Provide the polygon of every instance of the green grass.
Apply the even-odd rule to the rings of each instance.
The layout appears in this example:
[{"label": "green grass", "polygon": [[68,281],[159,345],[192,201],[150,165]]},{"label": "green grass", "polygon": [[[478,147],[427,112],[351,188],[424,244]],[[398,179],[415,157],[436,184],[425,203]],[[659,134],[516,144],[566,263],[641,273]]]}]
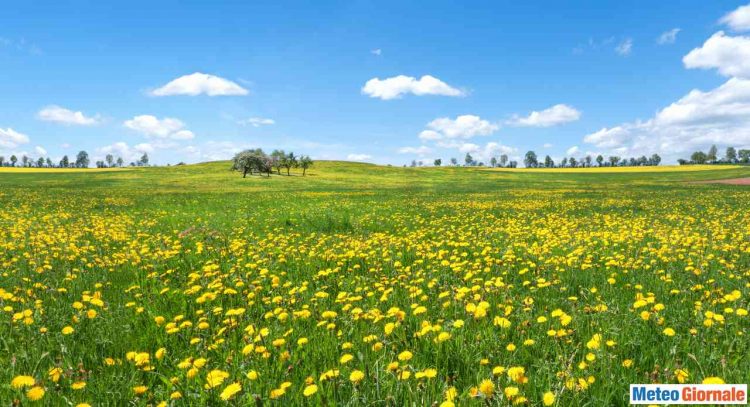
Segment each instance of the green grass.
[{"label": "green grass", "polygon": [[[0,308],[0,404],[31,403],[23,390],[10,386],[17,375],[31,375],[47,392],[39,404],[146,405],[165,401],[174,405],[266,404],[425,405],[445,402],[447,388],[456,387],[455,404],[509,404],[502,391],[517,386],[515,401],[539,405],[545,392],[555,393],[557,405],[627,405],[628,383],[676,382],[676,369],[688,371],[690,383],[714,376],[733,383],[750,382],[750,341],[745,337],[750,319],[736,310],[748,310],[750,263],[750,187],[692,183],[696,181],[750,176],[749,167],[643,172],[545,172],[472,168],[407,168],[320,161],[305,175],[242,178],[223,161],[196,165],[89,172],[0,172]],[[216,369],[230,376],[214,389],[206,389],[207,374]],[[524,367],[527,383],[515,383],[500,368]],[[193,374],[177,365],[190,358],[208,361]],[[220,392],[233,381],[243,388],[227,402],[220,399]],[[394,372],[385,368],[407,349],[414,355]],[[149,362],[138,366],[126,357],[128,352],[149,353]],[[496,391],[491,397],[471,390],[490,379]],[[192,323],[169,334],[167,324],[175,319]],[[268,347],[267,353],[242,354],[248,344]],[[306,381],[319,387],[309,399],[303,395]],[[366,374],[358,385],[348,379],[354,369]],[[340,376],[321,381],[321,373],[338,368]],[[435,378],[415,378],[423,369],[436,369]],[[56,366],[64,371],[57,383],[47,373]],[[291,384],[279,398],[270,397],[285,381]],[[510,320],[510,329],[493,324],[496,316]],[[586,347],[595,334],[601,335],[600,347]],[[569,325],[562,325],[556,309],[571,317]],[[487,303],[486,316],[474,313],[475,306]],[[643,307],[634,308],[640,297],[653,298]],[[71,390],[73,382],[86,382],[85,389]],[[148,386],[147,392],[136,396],[133,387]],[[354,360],[342,365],[339,358],[350,353]],[[252,369],[261,375],[256,381],[245,376]],[[154,354],[161,347],[167,352],[159,361]],[[62,335],[64,326],[73,326],[75,333]],[[676,330],[674,337],[663,334],[666,327]],[[100,297],[104,304],[91,304],[90,297]],[[396,324],[392,333],[385,335],[388,323]],[[183,398],[169,401],[176,390]],[[451,337],[439,342],[440,331]],[[245,310],[234,317],[227,310]]]}]

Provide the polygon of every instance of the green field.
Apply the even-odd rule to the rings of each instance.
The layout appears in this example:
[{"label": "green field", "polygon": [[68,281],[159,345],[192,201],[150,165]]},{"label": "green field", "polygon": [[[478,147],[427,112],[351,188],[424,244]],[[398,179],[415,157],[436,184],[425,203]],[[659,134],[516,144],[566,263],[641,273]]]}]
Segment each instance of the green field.
[{"label": "green field", "polygon": [[407,168],[320,161],[306,175],[241,178],[226,161],[187,166],[135,168],[116,171],[38,172],[0,171],[0,307],[0,404],[45,405],[303,405],[627,405],[629,383],[750,383],[750,315],[750,186],[696,184],[691,181],[750,177],[750,167],[654,168],[650,171],[533,171],[472,168]]}]

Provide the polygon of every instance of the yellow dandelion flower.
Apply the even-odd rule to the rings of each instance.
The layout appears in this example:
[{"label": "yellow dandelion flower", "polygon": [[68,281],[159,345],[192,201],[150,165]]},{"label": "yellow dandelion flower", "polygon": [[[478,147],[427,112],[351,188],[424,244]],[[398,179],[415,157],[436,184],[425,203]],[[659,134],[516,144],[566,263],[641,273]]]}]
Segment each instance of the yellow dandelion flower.
[{"label": "yellow dandelion flower", "polygon": [[87,383],[83,381],[79,381],[71,384],[71,389],[76,390],[80,390],[84,388],[85,388]]},{"label": "yellow dandelion flower", "polygon": [[345,364],[349,362],[354,359],[353,355],[349,354],[345,354],[341,356],[340,361],[341,364]]},{"label": "yellow dandelion flower", "polygon": [[33,386],[36,380],[31,376],[20,375],[12,379],[11,383],[11,387],[15,389],[19,389],[20,388]]},{"label": "yellow dandelion flower", "polygon": [[349,377],[349,380],[354,383],[357,384],[363,380],[365,376],[364,372],[363,372],[359,370],[355,370],[353,371],[352,371]]},{"label": "yellow dandelion flower", "polygon": [[43,398],[45,394],[45,391],[43,387],[38,386],[34,386],[27,390],[26,395],[27,398],[32,401],[37,401]]},{"label": "yellow dandelion flower", "polygon": [[478,388],[481,393],[488,397],[492,397],[493,393],[494,395],[495,387],[494,382],[490,381],[492,380],[485,379],[480,383]]},{"label": "yellow dandelion flower", "polygon": [[306,386],[303,391],[303,395],[306,397],[309,397],[316,393],[318,390],[318,386],[314,384],[309,384],[311,385]]},{"label": "yellow dandelion flower", "polygon": [[220,394],[220,398],[225,401],[232,399],[234,396],[242,390],[242,388],[239,382],[235,382],[224,388],[224,389]]},{"label": "yellow dandelion flower", "polygon": [[411,360],[413,356],[412,352],[408,351],[402,351],[398,356],[398,360],[403,361],[407,361]]},{"label": "yellow dandelion flower", "polygon": [[520,391],[517,387],[509,386],[511,387],[506,387],[504,390],[504,394],[506,398],[507,399],[511,399],[517,395],[518,395]]},{"label": "yellow dandelion flower", "polygon": [[680,384],[685,383],[689,376],[688,370],[683,368],[681,369],[677,369],[674,371],[674,375],[676,379],[677,379]]}]

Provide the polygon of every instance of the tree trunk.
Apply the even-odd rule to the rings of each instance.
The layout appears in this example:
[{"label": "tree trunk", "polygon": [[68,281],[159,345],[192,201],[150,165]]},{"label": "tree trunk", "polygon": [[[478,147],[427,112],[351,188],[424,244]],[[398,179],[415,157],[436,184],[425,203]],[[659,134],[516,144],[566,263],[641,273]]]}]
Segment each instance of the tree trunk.
[{"label": "tree trunk", "polygon": [[303,176],[305,176],[306,170],[306,168],[303,168]]},{"label": "tree trunk", "polygon": [[290,167],[287,167],[287,175],[290,176]]},{"label": "tree trunk", "polygon": [[246,178],[247,173],[247,169],[244,169],[243,172],[243,178]]}]

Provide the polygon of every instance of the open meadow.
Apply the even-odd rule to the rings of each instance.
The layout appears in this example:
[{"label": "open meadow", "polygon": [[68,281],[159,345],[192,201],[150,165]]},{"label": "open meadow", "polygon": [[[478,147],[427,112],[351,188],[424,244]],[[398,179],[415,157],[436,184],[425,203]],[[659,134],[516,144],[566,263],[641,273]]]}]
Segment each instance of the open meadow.
[{"label": "open meadow", "polygon": [[654,167],[631,170],[505,170],[478,168],[403,168],[339,162],[317,162],[304,176],[247,176],[229,170],[228,161],[185,166],[77,171],[0,171],[0,405],[281,405],[608,405],[627,405],[629,383],[750,383],[750,303],[750,187],[692,182],[750,176],[750,167]]}]

